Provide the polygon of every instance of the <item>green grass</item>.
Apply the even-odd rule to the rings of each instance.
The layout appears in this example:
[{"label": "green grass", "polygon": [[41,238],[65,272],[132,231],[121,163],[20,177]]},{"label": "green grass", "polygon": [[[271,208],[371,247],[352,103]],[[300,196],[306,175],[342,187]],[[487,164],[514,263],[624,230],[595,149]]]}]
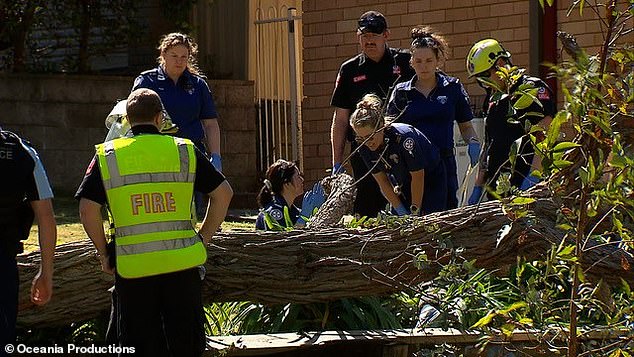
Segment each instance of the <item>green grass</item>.
[{"label": "green grass", "polygon": [[[57,225],[57,245],[70,242],[85,240],[89,240],[80,222],[78,208],[78,201],[69,196],[64,196],[55,198],[53,203]],[[249,222],[232,222],[228,221],[222,223],[221,227],[222,231],[254,231],[254,224]],[[39,250],[38,237],[38,229],[37,224],[33,224],[29,237],[24,243],[24,247],[25,251],[34,251]],[[104,221],[105,226],[108,221]]]}]

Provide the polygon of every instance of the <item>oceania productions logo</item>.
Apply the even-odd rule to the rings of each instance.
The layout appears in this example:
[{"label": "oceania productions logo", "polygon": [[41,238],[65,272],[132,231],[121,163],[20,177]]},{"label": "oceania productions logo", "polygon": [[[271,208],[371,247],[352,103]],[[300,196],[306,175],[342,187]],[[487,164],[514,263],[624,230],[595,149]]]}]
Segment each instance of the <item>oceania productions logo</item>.
[{"label": "oceania productions logo", "polygon": [[114,345],[100,346],[96,345],[82,346],[78,346],[74,344],[60,345],[55,344],[51,346],[28,346],[24,344],[8,344],[4,346],[4,351],[9,354],[19,355],[20,354],[41,354],[52,355],[56,354],[63,355],[68,355],[79,354],[84,355],[88,354],[92,355],[105,354],[135,354],[135,347],[118,346]]}]

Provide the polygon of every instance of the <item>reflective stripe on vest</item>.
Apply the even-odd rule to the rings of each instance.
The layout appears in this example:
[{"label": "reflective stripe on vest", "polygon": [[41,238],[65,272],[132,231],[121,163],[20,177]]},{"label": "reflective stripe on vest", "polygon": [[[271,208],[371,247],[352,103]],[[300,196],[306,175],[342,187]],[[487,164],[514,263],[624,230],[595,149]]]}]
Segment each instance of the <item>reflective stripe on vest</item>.
[{"label": "reflective stripe on vest", "polygon": [[[189,161],[187,145],[181,138],[174,138],[178,145],[179,156],[181,165],[180,172],[176,173],[172,172],[132,174],[124,176],[111,174],[109,180],[104,180],[104,187],[106,190],[130,184],[153,182],[194,182],[194,175],[189,172]],[[119,172],[114,147],[114,141],[109,141],[104,144],[105,156],[109,172]]]},{"label": "reflective stripe on vest", "polygon": [[114,226],[118,274],[125,278],[134,278],[161,274],[187,269],[204,263],[206,259],[206,251],[201,240],[193,228],[191,218],[191,204],[195,174],[195,160],[194,147],[190,140],[156,135],[140,135],[135,137],[117,139],[97,146],[97,154],[103,181]]}]

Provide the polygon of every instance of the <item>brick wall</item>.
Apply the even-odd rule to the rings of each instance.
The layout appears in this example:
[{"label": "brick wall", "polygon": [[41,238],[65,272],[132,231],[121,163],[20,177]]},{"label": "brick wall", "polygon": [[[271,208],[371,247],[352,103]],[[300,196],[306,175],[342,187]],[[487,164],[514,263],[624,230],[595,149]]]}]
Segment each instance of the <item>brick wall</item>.
[{"label": "brick wall", "polygon": [[[531,2],[524,0],[446,0],[440,1],[422,0],[410,1],[388,0],[334,0],[330,1],[304,0],[303,7],[304,53],[304,85],[303,122],[305,173],[310,182],[322,176],[331,164],[329,132],[333,109],[329,106],[329,102],[337,72],[342,62],[359,52],[356,34],[356,21],[363,12],[374,9],[386,15],[391,31],[389,46],[409,48],[409,30],[416,25],[429,25],[443,33],[449,42],[450,53],[444,69],[447,73],[459,77],[472,97],[484,94],[474,81],[466,79],[465,58],[472,44],[481,39],[491,37],[498,38],[512,54],[514,64],[528,68],[529,72],[537,73],[537,68],[530,68],[529,53],[531,40],[537,40],[539,28],[531,33],[529,13]],[[576,12],[566,19],[566,11],[570,1],[558,0],[557,5],[558,28],[576,35],[581,45],[594,52],[602,40],[599,24],[590,11],[584,11],[583,18]],[[634,35],[629,35],[630,44]]]},{"label": "brick wall", "polygon": [[528,0],[455,0],[433,1],[426,0],[406,1],[382,0],[378,1],[360,0],[343,0],[329,1],[307,0],[303,2],[304,58],[304,83],[303,124],[305,171],[308,180],[312,181],[322,176],[331,163],[330,138],[329,132],[333,109],[328,105],[338,69],[343,61],[359,52],[356,34],[356,21],[363,12],[372,9],[382,12],[387,18],[391,32],[389,45],[393,47],[409,47],[410,40],[409,32],[412,27],[423,24],[429,25],[446,36],[450,46],[449,58],[444,67],[445,71],[462,79],[471,94],[481,95],[482,91],[472,81],[467,81],[464,60],[473,42],[488,37],[498,37],[512,54],[515,62],[521,66],[528,66],[529,35]]},{"label": "brick wall", "polygon": [[[94,144],[102,142],[106,133],[104,120],[116,100],[127,97],[134,78],[125,77],[42,75],[2,75],[0,79],[0,112],[4,114],[0,120],[0,124],[3,128],[14,131],[32,142],[40,154],[56,194],[67,194],[74,193],[82,179],[85,170],[94,153]],[[255,113],[253,99],[253,83],[249,81],[210,81],[220,118],[221,136],[221,149],[224,173],[236,192],[232,205],[237,208],[254,207],[257,188]]]}]

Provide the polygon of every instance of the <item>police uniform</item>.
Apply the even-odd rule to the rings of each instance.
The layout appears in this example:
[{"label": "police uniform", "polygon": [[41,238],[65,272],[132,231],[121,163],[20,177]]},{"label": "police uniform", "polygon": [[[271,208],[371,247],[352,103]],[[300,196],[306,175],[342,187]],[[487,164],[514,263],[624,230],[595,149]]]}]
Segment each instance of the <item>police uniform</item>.
[{"label": "police uniform", "polygon": [[447,171],[447,184],[448,190],[447,209],[456,208],[458,204],[456,193],[458,189],[457,169],[454,150],[454,122],[461,123],[469,122],[473,117],[468,94],[458,79],[440,72],[436,73],[437,82],[436,86],[427,97],[415,88],[416,76],[409,81],[397,84],[389,101],[387,112],[389,116],[398,116],[396,122],[410,124],[422,132],[439,150]]},{"label": "police uniform", "polygon": [[[274,227],[268,226],[265,217],[267,215],[283,228],[293,227],[299,218],[300,214],[300,210],[293,204],[289,205],[282,196],[277,194],[273,196],[272,201],[264,207],[262,209],[258,215],[256,221],[256,230],[275,230]],[[285,216],[285,209],[288,213],[288,218],[291,222],[287,222],[287,218]]]},{"label": "police uniform", "polygon": [[[340,67],[330,105],[340,108],[354,111],[358,102],[367,94],[376,94],[385,102],[389,95],[391,89],[396,83],[411,79],[415,73],[408,63],[411,57],[408,51],[392,48],[386,48],[385,54],[379,62],[373,62],[363,52],[343,63]],[[377,184],[372,178],[367,177],[357,184],[357,195],[354,205],[354,211],[360,215],[374,217],[387,203],[381,194]],[[366,174],[368,170],[358,153],[351,156],[350,163],[356,180]],[[349,125],[346,138],[351,142],[351,150],[354,151],[358,145],[354,140],[354,132]]]},{"label": "police uniform", "polygon": [[[424,170],[424,191],[421,212],[425,214],[446,210],[447,192],[447,183],[445,167],[438,150],[422,133],[411,125],[399,123],[393,123],[384,130],[384,146],[373,152],[365,145],[360,148],[360,154],[369,168],[375,166],[371,173],[386,172],[393,179],[399,188],[401,201],[407,207],[411,206],[411,172]],[[385,153],[381,156],[384,149]]]},{"label": "police uniform", "polygon": [[[511,92],[520,85],[527,84],[539,89],[536,96],[540,103],[533,103],[527,108],[518,110],[512,118],[519,121],[511,124],[508,117],[510,101],[510,96],[496,101],[487,100],[488,106],[485,121],[485,134],[486,170],[485,181],[494,188],[500,172],[510,172],[509,153],[513,142],[526,134],[524,127],[525,120],[529,120],[534,125],[538,123],[546,116],[554,117],[556,113],[555,97],[548,85],[539,78],[526,76],[522,76]],[[517,187],[521,186],[522,182],[530,173],[534,150],[528,138],[524,137],[521,141],[519,155],[511,176],[511,184]],[[528,114],[519,120],[517,119],[528,113],[542,113],[542,116]]]},{"label": "police uniform", "polygon": [[159,65],[158,67],[141,73],[135,80],[132,90],[143,88],[151,89],[158,93],[165,108],[171,118],[173,123],[179,127],[176,136],[190,139],[201,151],[205,152],[204,138],[205,134],[201,120],[217,118],[218,116],[209,86],[203,78],[193,74],[186,69],[175,84],[164,71],[163,67]]},{"label": "police uniform", "polygon": [[[124,140],[144,140],[153,139],[182,140],[160,135],[158,129],[151,125],[133,126],[133,138],[118,139],[99,145],[97,151],[75,196],[78,199],[85,198],[103,205],[108,204],[115,226],[117,263],[115,280],[118,341],[122,346],[138,346],[137,351],[144,355],[166,355],[170,352],[185,356],[199,356],[205,348],[204,321],[199,270],[191,265],[204,262],[206,254],[190,223],[191,215],[191,193],[193,189],[208,193],[216,189],[225,179],[187,139],[178,148],[180,159],[168,158],[161,153],[161,160],[153,160],[164,166],[174,161],[180,167],[171,178],[169,174],[158,173],[121,176],[125,171],[134,170],[135,153],[117,154],[115,161],[107,158],[109,150],[119,151],[116,145]],[[152,196],[123,194],[115,190],[126,190],[129,184],[139,180],[153,191]],[[118,213],[113,209],[124,203],[133,205],[132,216]],[[145,222],[149,212],[161,214],[164,219],[153,222]],[[159,245],[150,240],[153,228],[163,239]],[[191,268],[176,270],[185,262]],[[177,238],[181,232],[185,239],[168,239],[172,236]],[[177,197],[189,196],[184,204]],[[154,255],[155,259],[149,260],[149,255]],[[147,179],[157,183],[145,183]],[[177,242],[170,248],[171,242]]]},{"label": "police uniform", "polygon": [[[27,239],[33,222],[34,215],[30,205],[31,201],[43,200],[53,198],[53,193],[43,166],[36,151],[30,144],[13,133],[0,129],[0,190],[0,285],[2,289],[0,296],[0,346],[15,342],[15,327],[17,315],[18,293],[19,282],[17,264],[15,258],[18,253],[22,252],[22,246],[21,241]],[[5,353],[3,346],[0,355]]]}]

